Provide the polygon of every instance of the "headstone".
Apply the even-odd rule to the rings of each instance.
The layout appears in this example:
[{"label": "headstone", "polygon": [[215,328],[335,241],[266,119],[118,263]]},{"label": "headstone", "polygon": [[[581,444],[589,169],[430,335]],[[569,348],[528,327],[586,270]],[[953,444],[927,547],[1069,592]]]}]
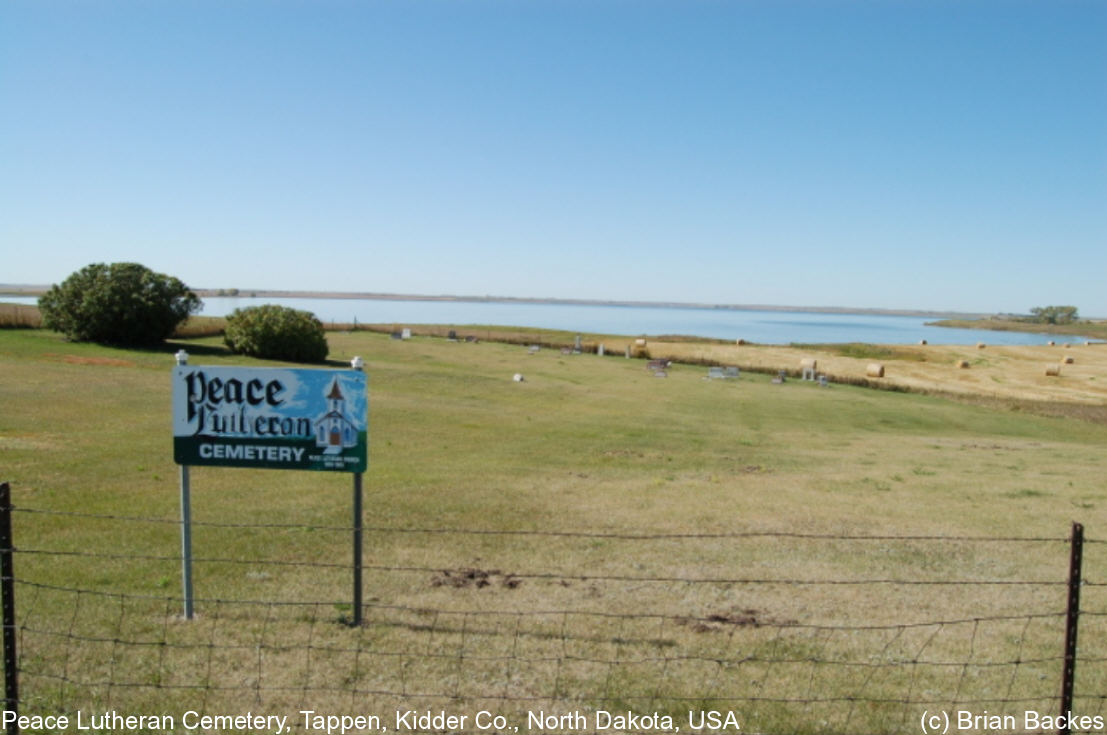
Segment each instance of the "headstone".
[{"label": "headstone", "polygon": [[450,341],[457,341],[457,335],[456,330],[452,329],[448,331],[447,338]]},{"label": "headstone", "polygon": [[410,328],[405,328],[402,330],[401,337],[402,339],[406,340],[410,339],[412,335]]},{"label": "headstone", "polygon": [[597,353],[600,357],[605,355],[605,348],[603,343],[598,344]]},{"label": "headstone", "polygon": [[574,350],[578,353],[582,350],[582,340],[581,335],[577,334],[575,338]]},{"label": "headstone", "polygon": [[400,340],[402,337],[401,332],[392,332],[390,336],[392,340],[393,339],[396,340]]},{"label": "headstone", "polygon": [[738,378],[740,375],[740,369],[736,366],[728,366],[724,368],[724,378]]},{"label": "headstone", "polygon": [[820,387],[828,387],[828,380],[826,374],[820,374],[818,377],[818,383]]}]

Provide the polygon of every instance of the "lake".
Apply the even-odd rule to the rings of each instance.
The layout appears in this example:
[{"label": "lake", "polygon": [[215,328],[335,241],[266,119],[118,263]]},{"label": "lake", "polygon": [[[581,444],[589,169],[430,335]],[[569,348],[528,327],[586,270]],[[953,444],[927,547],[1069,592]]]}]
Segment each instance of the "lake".
[{"label": "lake", "polygon": [[923,339],[936,344],[1044,344],[1052,337],[1040,334],[956,329],[926,326],[933,317],[791,311],[746,310],[663,306],[634,306],[493,302],[349,299],[317,299],[283,298],[265,299],[217,297],[205,299],[204,315],[225,316],[236,308],[265,303],[276,303],[313,312],[322,322],[390,323],[398,327],[422,324],[463,325],[492,325],[559,329],[586,334],[641,335],[683,335],[746,341],[765,344],[863,342],[885,344],[914,344]]},{"label": "lake", "polygon": [[[934,317],[905,316],[858,313],[838,313],[661,306],[586,305],[481,301],[436,301],[376,299],[205,297],[202,315],[225,316],[237,308],[273,303],[312,312],[324,323],[385,323],[401,327],[421,324],[464,325],[493,325],[556,329],[582,333],[639,336],[681,335],[746,341],[765,344],[860,342],[882,344],[915,344],[924,339],[933,344],[989,344],[1025,345],[1044,344],[1055,337],[1043,334],[957,329],[926,326]],[[0,296],[0,302],[37,304],[35,297]]]}]

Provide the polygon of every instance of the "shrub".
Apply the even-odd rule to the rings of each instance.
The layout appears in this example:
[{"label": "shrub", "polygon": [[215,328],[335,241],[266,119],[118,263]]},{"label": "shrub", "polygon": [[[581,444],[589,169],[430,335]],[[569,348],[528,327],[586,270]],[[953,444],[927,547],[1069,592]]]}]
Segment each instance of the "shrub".
[{"label": "shrub", "polygon": [[61,332],[70,340],[121,346],[151,346],[161,343],[191,314],[199,311],[202,305],[200,299],[177,278],[157,273],[137,263],[114,263],[110,264],[92,264],[72,274],[59,285],[54,285],[38,302],[45,327]]},{"label": "shrub", "polygon": [[309,312],[276,305],[264,305],[235,310],[228,318],[223,340],[233,352],[261,358],[303,362],[322,362],[329,352],[322,324],[314,315]]},{"label": "shrub", "polygon": [[1040,323],[1055,324],[1059,325],[1072,323],[1078,320],[1078,309],[1074,306],[1047,306],[1031,308],[1032,320]]}]

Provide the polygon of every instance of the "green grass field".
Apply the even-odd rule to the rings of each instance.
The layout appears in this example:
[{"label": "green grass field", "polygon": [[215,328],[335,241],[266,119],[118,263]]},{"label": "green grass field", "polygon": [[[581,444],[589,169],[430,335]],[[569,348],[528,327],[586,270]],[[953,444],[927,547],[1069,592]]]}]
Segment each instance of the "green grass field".
[{"label": "green grass field", "polygon": [[955,403],[937,397],[790,381],[774,386],[764,374],[709,382],[705,368],[676,365],[665,379],[652,377],[642,361],[422,337],[403,342],[370,332],[328,334],[335,366],[362,355],[370,381],[370,469],[366,476],[366,625],[358,631],[340,623],[349,613],[350,477],[346,475],[205,468],[191,470],[198,620],[180,621],[178,468],[172,462],[169,391],[173,352],[185,347],[196,364],[264,364],[226,354],[218,337],[174,342],[157,351],[131,351],[68,343],[49,331],[0,329],[0,478],[13,488],[24,710],[214,711],[391,713],[398,708],[501,712],[525,732],[526,711],[659,711],[684,721],[689,708],[734,709],[747,732],[907,732],[925,710],[953,704],[994,712],[1056,709],[1071,522],[1087,527],[1082,660],[1078,672],[1078,706],[1102,713],[1107,692],[1106,488],[1102,471],[1107,425]]}]

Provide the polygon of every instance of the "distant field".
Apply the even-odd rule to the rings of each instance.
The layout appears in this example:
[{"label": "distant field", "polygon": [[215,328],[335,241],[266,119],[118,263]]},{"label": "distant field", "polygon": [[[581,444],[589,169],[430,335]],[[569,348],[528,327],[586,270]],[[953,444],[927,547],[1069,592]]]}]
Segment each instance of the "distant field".
[{"label": "distant field", "polygon": [[[367,331],[329,333],[335,366],[361,355],[370,377],[370,467],[366,484],[367,627],[354,632],[337,623],[348,612],[349,477],[307,473],[194,468],[193,505],[200,617],[184,624],[179,615],[178,489],[169,433],[169,376],[173,352],[184,347],[198,364],[264,364],[227,355],[217,337],[172,342],[164,350],[132,351],[69,343],[42,330],[0,330],[0,457],[14,494],[24,699],[38,709],[265,711],[487,708],[525,719],[525,711],[646,709],[679,716],[694,707],[735,708],[748,732],[877,733],[911,729],[928,702],[978,701],[980,707],[1053,707],[1070,523],[1081,520],[1089,536],[1080,705],[1101,708],[1107,687],[1106,492],[1101,474],[1107,424],[949,401],[939,396],[770,379],[748,371],[738,380],[706,380],[705,366],[675,364],[664,378],[653,377],[641,359],[583,354],[485,341],[474,343],[419,336],[405,342]],[[650,351],[693,349],[686,359],[795,368],[803,350],[650,342]],[[892,375],[915,366],[947,370],[952,353],[882,354]],[[1019,353],[987,347],[965,375],[999,374]],[[1071,383],[1107,382],[1085,365],[1105,347],[1081,347]],[[827,354],[819,369],[850,374],[866,357]]]},{"label": "distant field", "polygon": [[[904,345],[824,344],[779,346],[742,344],[689,337],[650,337],[640,347],[634,337],[611,335],[583,335],[582,349],[593,354],[602,346],[609,357],[632,353],[658,359],[670,359],[690,366],[729,365],[773,375],[784,369],[792,378],[801,377],[801,360],[816,359],[816,372],[836,382],[890,390],[946,395],[974,400],[998,402],[1025,410],[1075,416],[1107,423],[1107,343],[1058,340],[1058,345],[1008,346],[987,345],[983,333],[981,345]],[[516,344],[538,344],[560,348],[574,347],[575,334],[570,332],[476,325],[454,328],[458,335]],[[449,328],[423,326],[412,329],[418,335],[445,337]],[[868,378],[867,367],[874,363],[884,366],[884,378]],[[362,329],[389,332],[399,328],[392,325],[358,325]],[[1046,375],[1046,367],[1058,368],[1059,376]]]},{"label": "distant field", "polygon": [[1056,335],[1062,342],[1066,337],[1083,339],[1089,337],[1099,340],[1107,340],[1107,320],[1082,320],[1075,323],[1060,325],[1039,323],[1014,319],[992,318],[975,319],[949,319],[932,322],[938,326],[985,330],[1027,332]]}]

